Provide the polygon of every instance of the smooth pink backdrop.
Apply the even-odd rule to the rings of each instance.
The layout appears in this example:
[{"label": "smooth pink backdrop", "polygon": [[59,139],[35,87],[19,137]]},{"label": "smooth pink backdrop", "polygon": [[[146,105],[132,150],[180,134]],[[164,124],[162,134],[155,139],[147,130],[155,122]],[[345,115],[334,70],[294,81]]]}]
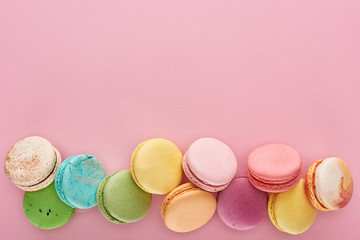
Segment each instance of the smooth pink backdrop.
[{"label": "smooth pink backdrop", "polygon": [[251,0],[137,0],[91,0],[33,1],[1,0],[0,6],[0,156],[3,160],[9,148],[21,138],[32,135],[39,135],[47,138],[59,149],[64,159],[72,155],[84,153],[91,154],[100,159],[108,173],[123,169],[129,169],[131,154],[137,144],[148,138],[165,137],[176,143],[183,152],[196,138],[209,136],[225,141],[234,151],[239,161],[238,175],[246,174],[246,159],[252,149],[265,143],[284,143],[292,145],[302,153],[304,172],[311,162],[323,157],[340,156],[346,161],[353,173],[355,191],[351,202],[346,208],[335,212],[320,212],[310,230],[301,235],[293,236],[278,231],[267,218],[255,229],[243,232],[232,230],[222,223],[217,214],[202,228],[187,234],[174,233],[166,228],[160,215],[160,204],[163,196],[154,196],[152,206],[147,216],[138,223],[123,225],[113,224],[103,217],[97,207],[87,210],[77,210],[70,222],[61,228],[49,231],[37,229],[26,218],[22,208],[23,191],[16,188],[1,170],[0,181],[2,201],[0,205],[0,239],[184,239],[353,239],[359,237],[360,130],[360,0],[304,0],[300,1],[278,0],[269,1]]}]

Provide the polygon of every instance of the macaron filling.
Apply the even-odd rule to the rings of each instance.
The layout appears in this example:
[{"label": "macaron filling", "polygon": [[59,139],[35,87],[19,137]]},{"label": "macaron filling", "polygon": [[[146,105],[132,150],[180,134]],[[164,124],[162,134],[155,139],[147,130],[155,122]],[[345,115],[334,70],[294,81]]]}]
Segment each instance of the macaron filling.
[{"label": "macaron filling", "polygon": [[257,187],[262,190],[272,192],[280,192],[284,190],[282,189],[288,189],[296,185],[300,179],[301,177],[301,172],[303,171],[299,170],[298,172],[294,177],[287,181],[286,180],[282,181],[273,181],[265,182],[268,180],[262,179],[264,178],[259,179],[255,176],[253,174],[249,169],[248,172],[249,181],[253,183]]},{"label": "macaron filling", "polygon": [[252,177],[253,178],[260,182],[263,182],[269,184],[285,184],[290,182],[296,178],[300,175],[301,175],[302,170],[300,169],[292,176],[287,178],[277,179],[272,179],[266,178],[256,174],[254,171],[248,170],[248,172]]},{"label": "macaron filling", "polygon": [[315,175],[317,167],[323,162],[323,159],[317,161],[309,168],[308,173],[306,177],[307,182],[306,191],[307,189],[309,196],[310,194],[310,200],[317,209],[325,211],[331,210],[323,204],[319,199],[316,193],[315,179]]}]

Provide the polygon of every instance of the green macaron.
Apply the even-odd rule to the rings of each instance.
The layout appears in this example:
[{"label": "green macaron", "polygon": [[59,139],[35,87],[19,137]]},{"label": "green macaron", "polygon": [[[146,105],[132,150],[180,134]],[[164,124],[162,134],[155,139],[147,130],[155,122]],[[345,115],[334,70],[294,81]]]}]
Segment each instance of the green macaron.
[{"label": "green macaron", "polygon": [[74,213],[75,209],[62,202],[58,196],[53,182],[48,186],[42,190],[31,192],[25,192],[23,200],[23,208],[26,216],[31,223],[37,227],[43,229],[52,229],[57,228],[67,223],[72,217]]},{"label": "green macaron", "polygon": [[109,175],[105,178],[102,181],[99,185],[97,191],[97,198],[98,206],[101,212],[106,218],[112,222],[120,224],[135,222],[139,220],[145,216],[150,208],[152,200],[152,195],[144,191],[136,185],[131,175],[130,170],[122,170]]}]

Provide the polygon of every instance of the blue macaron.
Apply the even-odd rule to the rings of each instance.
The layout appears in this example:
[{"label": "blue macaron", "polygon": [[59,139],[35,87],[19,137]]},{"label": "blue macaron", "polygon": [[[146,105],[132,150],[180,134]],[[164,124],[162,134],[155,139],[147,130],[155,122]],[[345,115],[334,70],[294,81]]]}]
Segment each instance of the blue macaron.
[{"label": "blue macaron", "polygon": [[97,189],[99,184],[106,175],[105,171],[100,161],[95,157],[88,155],[76,155],[78,156],[73,156],[67,159],[59,166],[55,179],[55,188],[61,200],[68,205],[74,208],[85,209],[93,207],[97,204],[96,195]]}]

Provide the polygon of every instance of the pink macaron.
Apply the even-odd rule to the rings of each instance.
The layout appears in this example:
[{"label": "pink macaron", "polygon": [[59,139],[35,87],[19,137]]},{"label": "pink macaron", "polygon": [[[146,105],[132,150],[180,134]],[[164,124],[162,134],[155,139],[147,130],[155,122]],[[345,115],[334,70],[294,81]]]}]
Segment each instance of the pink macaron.
[{"label": "pink macaron", "polygon": [[183,158],[183,169],[186,175],[189,179],[192,182],[197,186],[207,191],[212,192],[220,191],[226,188],[234,177],[237,169],[237,161],[233,152],[225,143],[213,138],[201,138],[192,143]]},{"label": "pink macaron", "polygon": [[264,218],[267,214],[267,200],[268,198],[266,193],[257,189],[250,184],[247,177],[240,177],[238,178],[234,178],[226,189],[220,192],[217,197],[217,211],[222,221],[228,226],[234,229],[239,230],[248,230],[253,228],[257,226]]},{"label": "pink macaron", "polygon": [[269,144],[257,148],[251,152],[248,158],[248,173],[249,181],[257,188],[266,192],[281,192],[289,190],[297,184],[301,177],[302,160],[299,152],[295,149],[289,146],[282,144]]}]

